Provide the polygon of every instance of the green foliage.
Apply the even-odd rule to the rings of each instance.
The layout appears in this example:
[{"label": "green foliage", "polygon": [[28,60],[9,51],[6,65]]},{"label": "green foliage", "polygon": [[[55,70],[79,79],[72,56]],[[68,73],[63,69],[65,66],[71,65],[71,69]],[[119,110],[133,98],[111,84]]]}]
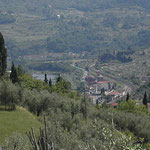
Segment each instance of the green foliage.
[{"label": "green foliage", "polygon": [[148,102],[147,96],[147,93],[145,91],[143,99],[143,103],[146,107]]},{"label": "green foliage", "polygon": [[47,84],[48,83],[47,74],[45,74],[44,82]]},{"label": "green foliage", "polygon": [[104,53],[104,54],[99,55],[98,60],[99,62],[106,63],[107,62],[116,60],[122,62],[122,63],[126,63],[132,61],[132,58],[131,60],[130,55],[134,53],[133,51],[129,50],[130,51],[122,52],[118,52],[113,54],[109,52],[109,51]]},{"label": "green foliage", "polygon": [[17,70],[13,62],[12,63],[11,72],[10,76],[10,80],[12,80],[12,83],[16,83],[19,82]]},{"label": "green foliage", "polygon": [[[21,56],[25,54],[33,54],[43,52],[48,50],[50,52],[65,52],[72,51],[76,52],[89,51],[93,53],[97,51],[116,50],[127,50],[129,46],[134,50],[145,48],[149,47],[149,29],[144,26],[149,26],[149,22],[148,9],[150,4],[148,0],[144,0],[142,4],[140,0],[134,1],[106,0],[108,1],[100,0],[94,0],[94,4],[92,0],[79,0],[75,1],[71,0],[62,0],[50,1],[46,0],[44,1],[40,0],[38,1],[34,0],[31,2],[28,0],[24,2],[23,0],[16,0],[11,4],[10,0],[6,1],[0,1],[1,11],[7,13],[7,15],[0,15],[5,18],[9,17],[8,22],[13,18],[17,18],[15,24],[7,24],[9,32],[7,33],[5,31],[6,29],[4,24],[1,29],[7,34],[8,40],[8,46],[10,49],[9,51],[13,57],[17,56]],[[9,36],[10,31],[15,36],[13,37]],[[38,22],[41,22],[41,25],[37,25]],[[60,18],[56,16],[60,13]],[[29,15],[27,18],[25,14]],[[6,20],[1,18],[0,20]]]},{"label": "green foliage", "polygon": [[[86,107],[87,111],[87,118],[88,119],[84,120],[82,114],[82,104],[84,105],[86,104],[81,102],[81,97],[78,97],[75,101],[75,99],[68,98],[70,93],[68,86],[64,85],[68,82],[62,79],[54,85],[56,89],[54,91],[56,92],[57,90],[64,95],[63,97],[57,93],[51,93],[41,88],[32,88],[32,91],[28,88],[21,88],[21,90],[19,86],[15,93],[19,96],[15,99],[19,99],[19,104],[27,108],[32,112],[38,116],[42,116],[44,114],[48,120],[47,123],[48,130],[47,139],[48,142],[53,142],[56,150],[64,149],[69,150],[84,150],[86,147],[92,150],[99,149],[109,149],[113,147],[115,150],[126,149],[139,149],[144,150],[145,148],[144,144],[142,145],[138,144],[134,144],[136,139],[130,137],[130,134],[126,135],[117,130],[125,131],[128,130],[134,133],[136,136],[144,138],[144,141],[148,141],[150,137],[149,136],[149,117],[143,112],[146,108],[141,106],[138,111],[134,101],[130,100],[121,104],[117,111],[113,109],[105,108],[100,108],[96,109],[96,107],[91,105],[89,100],[87,99]],[[22,126],[18,127],[20,125],[19,121],[15,126],[13,121],[8,119],[9,115],[4,118],[12,122],[13,129],[16,127],[20,132],[22,129],[27,130],[24,126],[32,125],[36,119],[28,112],[24,109],[19,107],[16,111],[10,112],[4,111],[5,113],[9,113],[13,115],[12,119],[15,120],[17,115],[17,121],[21,120]],[[10,138],[9,142],[4,146],[14,146],[10,140],[15,141],[18,148],[22,146],[27,143],[21,143],[22,138],[17,140],[15,135],[15,137]],[[3,89],[9,85],[14,86],[9,89],[14,89],[18,86],[11,83],[3,84]],[[4,94],[7,94],[10,100],[9,94],[10,90],[5,90]],[[25,122],[28,117],[28,120],[30,115],[32,121]],[[141,111],[141,114],[135,115],[135,110],[139,112]],[[27,74],[23,74],[23,75],[19,77],[23,77]],[[14,114],[18,112],[18,115]],[[6,133],[6,130],[3,132]],[[12,93],[11,95],[14,97]],[[22,112],[26,114],[22,114]],[[12,133],[11,131],[9,135]]]},{"label": "green foliage", "polygon": [[[46,111],[49,107],[51,100],[51,95],[48,91],[44,91],[38,92],[35,90],[31,91],[25,91],[24,96],[24,101],[26,104],[29,110],[38,116],[44,111]],[[29,98],[25,96],[30,95],[30,97]]]},{"label": "green foliage", "polygon": [[17,72],[18,76],[21,76],[25,73],[21,65],[18,65],[16,69],[17,69]]},{"label": "green foliage", "polygon": [[71,83],[65,80],[61,77],[58,77],[55,85],[53,85],[52,91],[55,92],[62,94],[69,93],[71,92],[68,90],[71,90]]},{"label": "green foliage", "polygon": [[128,101],[130,97],[129,93],[127,93],[126,101]]},{"label": "green foliage", "polygon": [[118,107],[117,110],[128,112],[136,114],[147,114],[145,115],[149,114],[147,107],[143,105],[138,105],[140,106],[136,105],[136,101],[130,99],[127,101],[121,102]]},{"label": "green foliage", "polygon": [[61,77],[60,81],[56,82],[56,84],[52,85],[51,83],[51,86],[40,80],[33,79],[30,75],[26,74],[21,74],[23,75],[19,76],[19,84],[20,84],[22,88],[27,88],[29,90],[34,90],[32,89],[39,91],[37,92],[44,90],[46,90],[50,92],[51,94],[52,92],[61,94],[63,96],[72,98],[76,99],[80,99],[80,98],[79,94],[75,91],[71,91],[71,83],[65,80]]},{"label": "green foliage", "polygon": [[102,108],[109,108],[109,106],[106,102],[105,100],[103,104],[102,103]]},{"label": "green foliage", "polygon": [[52,86],[52,81],[50,77],[49,82],[50,83],[48,83],[51,88]]},{"label": "green foliage", "polygon": [[[113,111],[109,109],[99,109],[99,114],[97,115],[100,119],[104,120],[110,124],[112,121],[113,119],[114,126],[118,129],[123,131],[127,131],[128,130],[133,133],[133,134],[139,138],[143,138],[145,143],[147,143],[150,139],[149,126],[150,128],[150,119],[146,112],[144,112],[146,109],[145,105],[144,107],[141,107],[136,109],[136,112],[130,110],[129,107],[129,106],[123,106],[123,111]],[[129,100],[129,102],[133,105],[135,104]],[[125,107],[126,107],[126,111],[125,112]],[[135,108],[134,106],[133,110]],[[129,110],[130,112],[127,111]],[[134,113],[131,113],[132,112]]]},{"label": "green foliage", "polygon": [[134,101],[130,99],[129,100],[124,102],[120,103],[117,109],[123,111],[132,112],[136,112],[136,107],[137,109],[136,105],[136,101]]},{"label": "green foliage", "polygon": [[55,115],[59,116],[57,118],[54,114],[54,113],[49,116],[48,120],[48,125],[49,137],[55,144],[55,148],[58,149],[62,149],[60,148],[67,149],[71,149],[76,150],[78,149],[83,150],[87,148],[92,149],[90,150],[101,149],[111,149],[112,147],[117,150],[122,149],[142,149],[146,149],[139,144],[132,144],[134,143],[134,139],[125,135],[117,130],[112,129],[111,126],[110,126],[103,121],[101,120],[98,121],[97,119],[93,120],[88,120],[88,124],[87,125],[83,123],[79,115],[78,118],[78,122],[76,117],[72,120],[71,120],[70,116],[67,112],[66,115],[59,112]]},{"label": "green foliage", "polygon": [[29,139],[31,144],[32,144],[32,149],[35,150],[54,150],[54,142],[53,144],[50,140],[49,142],[48,139],[47,124],[45,118],[44,116],[44,129],[40,128],[39,130],[39,134],[37,138],[34,131],[34,128],[31,128],[31,131],[30,131],[26,133]]},{"label": "green foliage", "polygon": [[76,114],[79,113],[80,109],[78,105],[79,104],[76,104],[72,103],[71,106],[71,110],[72,120]]},{"label": "green foliage", "polygon": [[63,78],[59,75],[56,81],[58,83],[63,81]]},{"label": "green foliage", "polygon": [[22,87],[32,90],[33,89],[41,90],[45,90],[45,89],[49,90],[49,87],[47,83],[46,85],[43,81],[34,79],[28,74],[24,74],[20,76],[19,75],[19,80]]},{"label": "green foliage", "polygon": [[5,42],[2,34],[0,32],[0,76],[3,76],[5,74],[7,66],[7,49],[5,47]]},{"label": "green foliage", "polygon": [[150,94],[149,92],[150,88],[150,81],[146,82],[143,86],[142,84],[139,88],[137,88],[134,94],[134,96],[138,96],[141,100],[142,99],[144,98],[143,93],[145,94],[146,91],[147,95],[146,93],[147,97],[149,93]]},{"label": "green foliage", "polygon": [[[12,139],[11,137],[7,139],[6,140],[6,146],[11,146],[10,141],[11,143],[16,140],[16,143],[13,144],[17,144],[17,141],[19,141],[19,145],[21,146],[25,145],[26,141],[26,137],[25,139],[24,136],[21,138],[22,135],[20,135],[20,139],[18,139],[19,135],[13,134],[16,133],[20,133],[24,134],[27,131],[32,127],[34,127],[36,132],[37,132],[38,128],[42,125],[33,114],[32,114],[25,109],[21,107],[16,107],[18,108],[14,111],[10,111],[0,110],[0,134],[1,132],[0,140],[0,144],[4,144],[5,138],[8,136],[12,136]],[[25,141],[22,143],[21,144],[21,139],[24,138]],[[20,148],[19,150],[21,150]],[[10,150],[10,147],[9,148]]]},{"label": "green foliage", "polygon": [[13,85],[11,82],[7,81],[2,81],[4,82],[0,82],[0,89],[1,93],[0,94],[0,104],[5,106],[5,109],[12,110],[16,109],[16,105],[20,103],[19,95],[19,91],[17,86]]},{"label": "green foliage", "polygon": [[1,147],[3,147],[3,150],[14,150],[12,149],[21,150],[31,150],[32,147],[27,137],[28,136],[23,135],[25,134],[16,133],[12,133],[14,134],[10,136],[5,139],[5,144]]}]

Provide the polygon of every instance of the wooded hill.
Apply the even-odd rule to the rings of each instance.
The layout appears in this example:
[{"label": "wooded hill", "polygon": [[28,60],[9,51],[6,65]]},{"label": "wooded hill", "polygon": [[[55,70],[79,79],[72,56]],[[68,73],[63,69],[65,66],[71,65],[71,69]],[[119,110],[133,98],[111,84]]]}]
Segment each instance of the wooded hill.
[{"label": "wooded hill", "polygon": [[24,1],[20,0],[21,1],[15,0],[11,1],[7,0],[8,1],[1,1],[0,4],[2,13],[7,13],[7,16],[12,16],[15,20],[9,23],[9,18],[5,25],[1,24],[1,32],[5,35],[9,51],[9,55],[14,57],[20,55],[31,54],[35,54],[43,52],[69,52],[67,51],[76,52],[88,51],[97,55],[98,52],[110,50],[111,51],[117,50],[122,51],[130,49],[133,50],[139,50],[144,49],[149,47],[150,27],[149,9],[150,2],[147,0],[142,1],[138,0],[133,1],[115,0],[95,0],[94,2],[91,0],[86,1],[84,0],[72,1],[74,0],[48,0],[43,1],[39,0],[33,0],[32,2],[28,0]]}]

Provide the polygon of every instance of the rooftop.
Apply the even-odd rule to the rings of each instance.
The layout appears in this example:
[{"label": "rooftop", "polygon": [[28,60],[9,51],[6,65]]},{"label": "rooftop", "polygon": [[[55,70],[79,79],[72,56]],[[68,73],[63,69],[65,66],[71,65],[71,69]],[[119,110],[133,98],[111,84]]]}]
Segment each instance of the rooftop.
[{"label": "rooftop", "polygon": [[112,91],[108,93],[107,94],[107,95],[114,96],[116,96],[120,94],[118,91]]},{"label": "rooftop", "polygon": [[150,106],[150,103],[147,103],[147,106]]},{"label": "rooftop", "polygon": [[110,81],[101,81],[97,82],[97,84],[99,84],[110,83]]},{"label": "rooftop", "polygon": [[118,103],[112,103],[111,106],[118,106]]}]

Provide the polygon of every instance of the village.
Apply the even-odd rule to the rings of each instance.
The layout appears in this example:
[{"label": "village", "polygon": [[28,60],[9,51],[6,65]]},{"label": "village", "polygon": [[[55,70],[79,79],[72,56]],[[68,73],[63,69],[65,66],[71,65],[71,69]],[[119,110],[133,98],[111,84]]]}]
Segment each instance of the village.
[{"label": "village", "polygon": [[109,104],[114,107],[118,105],[117,101],[121,98],[126,96],[128,92],[126,89],[122,90],[118,90],[116,87],[116,83],[115,81],[111,81],[107,80],[102,76],[100,72],[97,72],[97,76],[87,75],[85,78],[86,86],[87,84],[86,91],[87,95],[89,96],[93,104],[98,104],[100,105],[104,103],[105,102]]},{"label": "village", "polygon": [[[119,101],[124,100],[126,99],[127,95],[127,93],[130,93],[128,88],[124,88],[121,90],[119,90],[116,86],[116,82],[114,81],[106,80],[100,72],[97,72],[97,76],[89,75],[88,72],[86,78],[85,76],[85,81],[87,86],[86,87],[86,93],[90,98],[91,102],[94,104],[102,105],[104,102],[111,106],[112,107],[117,108],[119,104]],[[136,100],[136,105],[142,105],[142,101],[138,100]],[[150,103],[147,103],[147,107],[150,112]],[[145,81],[144,78],[143,81]]]}]

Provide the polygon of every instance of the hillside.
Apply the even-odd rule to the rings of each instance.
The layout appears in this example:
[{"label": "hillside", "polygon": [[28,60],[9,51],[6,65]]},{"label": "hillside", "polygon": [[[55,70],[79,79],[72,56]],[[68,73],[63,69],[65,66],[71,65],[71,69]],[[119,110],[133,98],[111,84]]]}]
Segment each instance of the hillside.
[{"label": "hillside", "polygon": [[[150,11],[148,10],[150,3],[148,0],[135,0],[131,1],[127,0],[61,0],[25,0],[1,0],[0,5],[0,88],[0,150],[49,150],[100,150],[150,150],[150,104],[148,100],[150,83],[149,81],[150,77],[150,42]],[[139,101],[143,96],[144,91],[144,101]],[[12,62],[12,66],[10,68],[10,62]],[[38,79],[33,78],[42,76]]]},{"label": "hillside", "polygon": [[0,143],[2,144],[7,136],[11,136],[12,134],[17,132],[20,133],[25,133],[25,132],[30,130],[32,126],[33,127],[34,127],[36,131],[38,130],[41,125],[41,124],[34,115],[29,112],[25,109],[21,107],[17,107],[17,110],[13,111],[8,111],[0,110],[0,132],[1,134],[0,139]]},{"label": "hillside", "polygon": [[95,0],[96,1],[89,0],[85,2],[85,0],[75,1],[71,0],[67,1],[65,0],[61,1],[59,0],[55,1],[51,0],[51,1],[46,0],[44,1],[38,0],[28,1],[30,0],[22,1],[14,0],[13,3],[8,0],[0,2],[2,15],[3,14],[7,13],[9,17],[13,17],[13,21],[7,23],[5,16],[5,24],[0,24],[0,28],[1,32],[5,35],[7,46],[9,51],[9,55],[15,58],[19,56],[30,54],[35,54],[40,53],[41,55],[45,52],[79,52],[87,51],[93,54],[97,54],[98,52],[110,50],[129,50],[127,49],[138,50],[150,47],[149,46],[150,28],[149,30],[150,22],[149,12],[148,8],[150,4],[147,0],[142,1],[137,1],[109,0],[106,1],[102,0],[101,1]]}]

